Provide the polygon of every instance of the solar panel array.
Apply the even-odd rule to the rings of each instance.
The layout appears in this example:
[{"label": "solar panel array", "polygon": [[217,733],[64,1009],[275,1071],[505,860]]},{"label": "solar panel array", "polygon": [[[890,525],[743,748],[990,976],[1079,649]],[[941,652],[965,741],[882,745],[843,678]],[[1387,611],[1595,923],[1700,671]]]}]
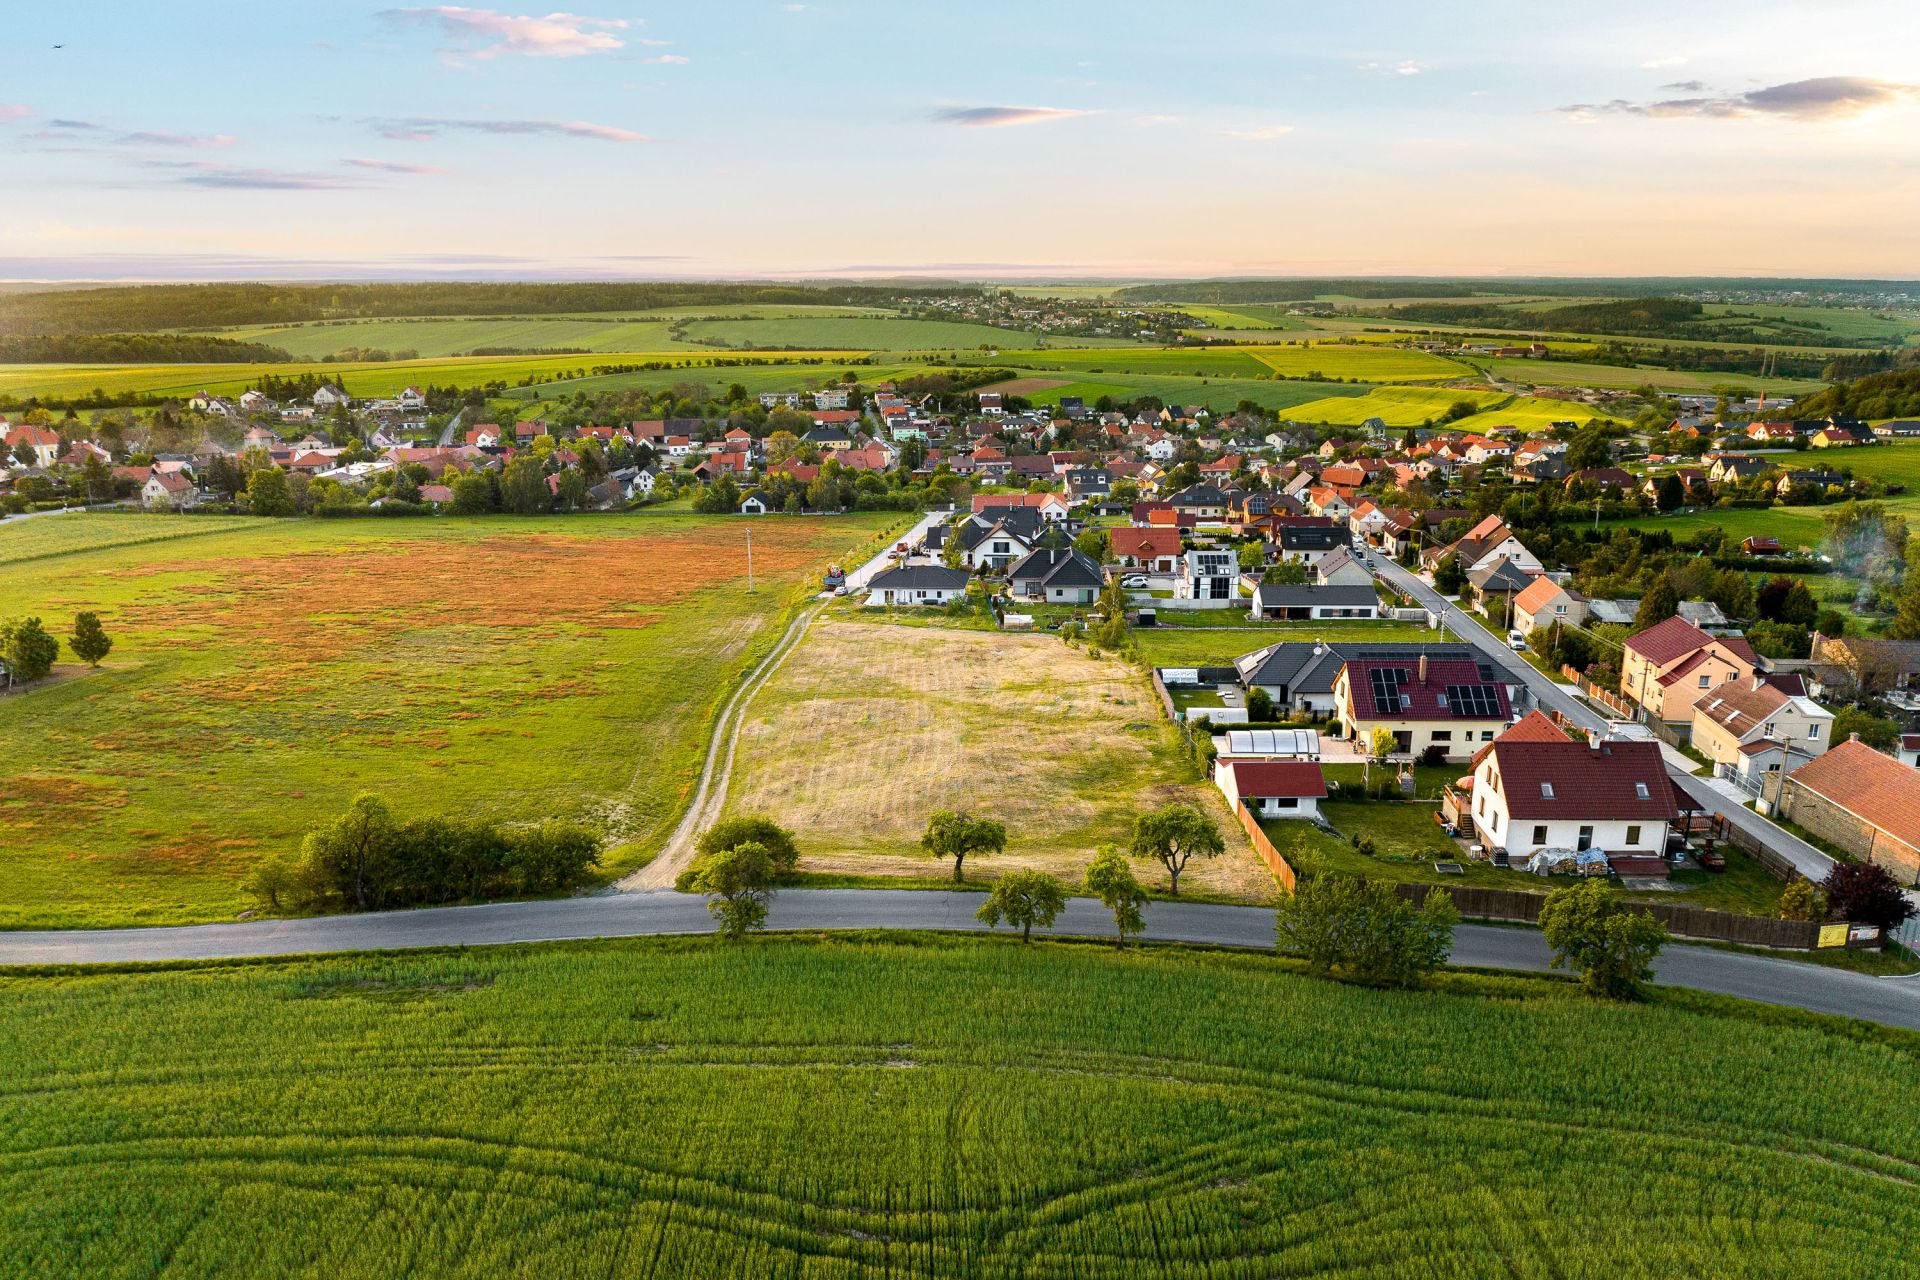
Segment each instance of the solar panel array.
[{"label": "solar panel array", "polygon": [[1448,703],[1455,715],[1470,718],[1496,718],[1500,715],[1497,690],[1493,685],[1449,685],[1446,690]]},{"label": "solar panel array", "polygon": [[1376,712],[1387,713],[1399,711],[1401,705],[1400,685],[1413,679],[1411,671],[1400,668],[1375,667],[1370,670],[1371,689]]}]

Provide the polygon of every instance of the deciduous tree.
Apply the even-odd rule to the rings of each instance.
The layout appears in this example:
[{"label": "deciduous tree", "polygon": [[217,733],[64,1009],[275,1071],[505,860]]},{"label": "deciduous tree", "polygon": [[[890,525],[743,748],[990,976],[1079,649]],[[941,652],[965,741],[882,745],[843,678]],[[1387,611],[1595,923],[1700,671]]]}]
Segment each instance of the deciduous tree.
[{"label": "deciduous tree", "polygon": [[1138,934],[1144,931],[1144,910],[1148,897],[1145,887],[1139,882],[1127,857],[1117,846],[1109,844],[1101,847],[1085,875],[1086,888],[1112,912],[1116,927],[1116,946],[1123,948],[1129,934]]},{"label": "deciduous tree", "polygon": [[1667,931],[1650,913],[1630,909],[1621,896],[1599,880],[1591,880],[1550,893],[1538,917],[1543,935],[1554,952],[1553,967],[1577,970],[1583,986],[1591,993],[1613,999],[1637,999],[1653,976],[1652,962],[1667,940]]},{"label": "deciduous tree", "polygon": [[78,658],[96,669],[112,647],[113,641],[106,633],[96,613],[85,611],[76,614],[73,631],[69,638],[69,646]]},{"label": "deciduous tree", "polygon": [[1879,926],[1884,929],[1893,929],[1914,915],[1914,905],[1905,895],[1898,881],[1882,866],[1872,863],[1836,863],[1822,884],[1829,915],[1835,919]]},{"label": "deciduous tree", "polygon": [[977,918],[991,927],[997,926],[1003,919],[1010,925],[1021,928],[1023,941],[1030,941],[1031,929],[1037,925],[1043,928],[1050,927],[1066,904],[1065,889],[1055,877],[1035,870],[1014,870],[996,880],[987,899],[978,910]]},{"label": "deciduous tree", "polygon": [[781,877],[792,875],[797,867],[799,852],[792,832],[767,817],[748,815],[725,819],[709,828],[699,838],[695,849],[699,855],[711,855],[748,843],[756,843],[766,850],[775,875]]},{"label": "deciduous tree", "polygon": [[1225,851],[1225,843],[1217,827],[1200,809],[1189,803],[1175,802],[1151,813],[1139,815],[1135,820],[1131,852],[1138,857],[1150,857],[1160,862],[1169,872],[1171,893],[1178,896],[1178,879],[1193,856],[1211,858]]},{"label": "deciduous tree", "polygon": [[766,848],[755,841],[749,842],[705,856],[696,864],[691,881],[692,892],[710,895],[709,910],[729,938],[738,939],[750,931],[764,928],[769,906],[774,894],[772,860]]},{"label": "deciduous tree", "polygon": [[963,881],[963,860],[972,853],[1001,852],[1006,846],[1006,833],[1003,823],[989,819],[975,819],[965,814],[949,810],[940,810],[932,814],[921,841],[923,848],[936,857],[953,858],[955,881]]},{"label": "deciduous tree", "polygon": [[59,653],[59,642],[46,632],[37,616],[27,616],[0,623],[0,661],[4,661],[15,683],[27,683],[43,679],[50,673]]},{"label": "deciduous tree", "polygon": [[1337,971],[1354,980],[1380,986],[1412,987],[1446,962],[1459,916],[1447,892],[1432,890],[1418,909],[1387,883],[1362,881],[1344,876],[1321,875],[1304,879],[1276,907],[1276,938],[1280,952],[1306,959],[1310,970],[1321,975]]}]

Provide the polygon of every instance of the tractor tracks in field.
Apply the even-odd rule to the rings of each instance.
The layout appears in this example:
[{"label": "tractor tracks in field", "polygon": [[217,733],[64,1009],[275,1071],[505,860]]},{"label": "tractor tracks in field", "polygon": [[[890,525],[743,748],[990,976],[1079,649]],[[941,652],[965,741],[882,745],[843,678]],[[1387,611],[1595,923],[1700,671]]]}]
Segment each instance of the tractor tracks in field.
[{"label": "tractor tracks in field", "polygon": [[694,797],[658,855],[652,861],[618,881],[614,887],[621,892],[670,890],[677,875],[691,863],[697,834],[718,820],[724,808],[742,721],[752,698],[795,648],[820,612],[821,605],[811,604],[797,615],[772,649],[751,669],[717,717]]}]

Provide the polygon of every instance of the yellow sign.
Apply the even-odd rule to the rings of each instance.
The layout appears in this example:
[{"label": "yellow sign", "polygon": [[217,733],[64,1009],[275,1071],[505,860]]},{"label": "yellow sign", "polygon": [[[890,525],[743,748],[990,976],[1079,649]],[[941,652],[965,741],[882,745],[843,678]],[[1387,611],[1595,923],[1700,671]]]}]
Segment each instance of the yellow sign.
[{"label": "yellow sign", "polygon": [[1821,926],[1816,947],[1822,948],[1847,946],[1849,932],[1847,924],[1826,924]]}]

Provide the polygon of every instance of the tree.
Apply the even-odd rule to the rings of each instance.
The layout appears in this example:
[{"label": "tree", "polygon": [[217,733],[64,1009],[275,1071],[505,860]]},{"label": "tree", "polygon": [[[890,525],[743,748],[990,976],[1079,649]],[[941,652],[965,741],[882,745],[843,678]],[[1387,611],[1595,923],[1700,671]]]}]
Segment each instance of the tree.
[{"label": "tree", "polygon": [[1305,879],[1276,906],[1276,939],[1279,952],[1305,959],[1311,972],[1324,975],[1337,970],[1356,981],[1382,986],[1412,987],[1447,961],[1459,915],[1448,893],[1430,890],[1420,908],[1399,895],[1390,884],[1324,874]]},{"label": "tree", "polygon": [[506,511],[521,515],[541,514],[551,510],[553,501],[545,472],[540,462],[532,456],[523,455],[513,459],[506,467],[500,483],[502,505]]},{"label": "tree", "polygon": [[1628,909],[1622,897],[1599,880],[1590,880],[1549,893],[1538,918],[1545,939],[1554,952],[1553,967],[1578,970],[1583,987],[1592,994],[1615,999],[1636,999],[1652,976],[1652,962],[1669,937],[1664,927],[1647,912]]},{"label": "tree", "polygon": [[1820,890],[1812,883],[1804,879],[1796,879],[1781,892],[1776,911],[1777,917],[1784,920],[1807,921],[1818,921],[1826,918],[1827,906]]},{"label": "tree", "polygon": [[387,804],[374,794],[363,793],[355,797],[345,814],[323,827],[308,833],[303,840],[302,853],[317,882],[322,883],[358,910],[366,910],[370,893],[384,877],[394,848],[395,823]]},{"label": "tree", "polygon": [[1073,547],[1087,556],[1097,564],[1104,564],[1111,558],[1110,539],[1106,529],[1098,527],[1088,527],[1073,538]]},{"label": "tree", "polygon": [[471,516],[487,514],[495,509],[496,503],[495,487],[487,474],[475,471],[462,473],[453,478],[449,487],[453,494],[450,513],[459,516]]},{"label": "tree", "polygon": [[1116,946],[1123,949],[1128,935],[1144,931],[1144,908],[1148,899],[1146,891],[1135,876],[1130,861],[1117,846],[1109,844],[1102,846],[1086,871],[1085,887],[1113,913],[1117,935]]},{"label": "tree", "polygon": [[1883,930],[1891,930],[1913,916],[1915,909],[1894,877],[1882,866],[1872,863],[1836,863],[1822,883],[1829,915],[1835,919],[1880,926]]},{"label": "tree", "polygon": [[1305,563],[1299,560],[1284,560],[1276,563],[1266,570],[1262,577],[1264,583],[1279,585],[1303,585],[1308,583],[1310,571]]},{"label": "tree", "polygon": [[0,662],[4,662],[14,683],[28,683],[42,679],[50,674],[59,652],[59,642],[46,632],[37,616],[27,616],[0,623]]},{"label": "tree", "polygon": [[1799,627],[1811,627],[1818,615],[1818,607],[1803,579],[1794,578],[1780,603],[1780,621]]},{"label": "tree", "polygon": [[1432,578],[1435,589],[1442,594],[1450,596],[1458,595],[1466,585],[1466,576],[1460,565],[1457,555],[1449,554],[1441,559],[1434,569]]},{"label": "tree", "polygon": [[1368,744],[1369,754],[1374,760],[1385,760],[1394,752],[1398,745],[1398,741],[1391,730],[1383,726],[1378,726],[1371,733]]},{"label": "tree", "polygon": [[1635,633],[1640,632],[1678,614],[1679,598],[1668,574],[1662,573],[1655,578],[1642,597],[1633,625]]},{"label": "tree", "polygon": [[[733,514],[737,512],[741,499],[740,491],[731,474],[723,472],[713,483],[702,488],[696,493],[693,503],[694,511],[705,514]],[[816,478],[816,485],[825,477]]]},{"label": "tree", "polygon": [[559,474],[557,485],[557,496],[564,510],[576,511],[586,507],[588,500],[588,484],[586,476],[580,468],[568,467]]},{"label": "tree", "polygon": [[1193,804],[1176,801],[1152,813],[1138,815],[1134,824],[1131,850],[1134,856],[1157,859],[1169,872],[1170,892],[1177,897],[1179,878],[1192,856],[1211,858],[1224,852],[1225,844],[1215,824]]},{"label": "tree", "polygon": [[114,484],[112,472],[97,454],[89,450],[82,466],[82,481],[89,500],[95,502],[111,501],[114,496]]},{"label": "tree", "polygon": [[105,632],[97,615],[92,612],[81,612],[76,614],[73,631],[69,639],[69,645],[76,657],[96,669],[112,647],[113,641]]},{"label": "tree", "polygon": [[1263,688],[1256,686],[1250,689],[1246,698],[1246,708],[1248,720],[1255,723],[1270,721],[1274,716],[1274,708],[1271,696]]},{"label": "tree", "polygon": [[1880,717],[1860,708],[1848,706],[1835,711],[1833,729],[1833,741],[1844,742],[1856,734],[1861,742],[1878,750],[1892,752],[1901,733],[1899,725],[1891,719]]},{"label": "tree", "polygon": [[1670,512],[1682,505],[1686,496],[1684,486],[1677,474],[1670,474],[1661,479],[1657,487],[1656,505],[1661,512]]},{"label": "tree", "polygon": [[1579,431],[1570,443],[1567,453],[1567,463],[1570,469],[1576,471],[1592,468],[1608,467],[1612,462],[1612,451],[1603,427],[1596,425]]},{"label": "tree", "polygon": [[1266,561],[1266,548],[1263,540],[1255,539],[1241,544],[1237,551],[1237,563],[1242,572],[1251,572],[1261,569]]},{"label": "tree", "polygon": [[1035,870],[1015,870],[1004,875],[995,882],[987,899],[977,912],[977,918],[991,927],[997,926],[1003,919],[1010,925],[1022,928],[1022,941],[1029,941],[1033,926],[1050,927],[1066,904],[1065,889],[1055,877]]},{"label": "tree", "polygon": [[746,843],[756,843],[766,850],[776,877],[790,876],[796,870],[799,854],[793,833],[768,818],[757,816],[741,816],[726,819],[707,829],[698,840],[696,850],[699,855],[713,855]]},{"label": "tree", "polygon": [[963,860],[972,853],[1002,852],[1007,844],[1004,824],[990,819],[975,819],[965,814],[949,810],[939,810],[931,815],[921,841],[922,847],[934,856],[953,859],[955,881],[964,881]]},{"label": "tree", "polygon": [[692,891],[710,896],[709,910],[727,937],[738,940],[751,930],[763,929],[773,895],[773,862],[766,848],[755,841],[749,842],[708,855],[696,863],[690,881]]},{"label": "tree", "polygon": [[251,515],[266,517],[287,517],[295,514],[295,506],[287,476],[275,466],[269,465],[253,471],[247,480],[248,510]]}]

